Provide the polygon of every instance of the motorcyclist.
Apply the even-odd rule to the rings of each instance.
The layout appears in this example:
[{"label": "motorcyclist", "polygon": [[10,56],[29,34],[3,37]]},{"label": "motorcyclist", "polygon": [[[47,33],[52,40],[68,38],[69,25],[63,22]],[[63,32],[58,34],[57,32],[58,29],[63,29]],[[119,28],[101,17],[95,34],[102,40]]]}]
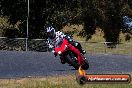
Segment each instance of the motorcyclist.
[{"label": "motorcyclist", "polygon": [[[48,25],[48,27],[46,27],[46,30],[48,38],[47,40],[49,41],[47,41],[49,48],[50,50],[51,48],[51,50],[54,54],[56,57],[57,55],[54,50],[55,47],[62,41],[63,41],[64,38],[68,40],[69,43],[75,47],[83,54],[87,53],[85,52],[87,51],[82,50],[81,44],[80,43],[73,40],[72,37],[69,36],[64,34],[63,32],[59,31],[56,32],[54,27],[52,25]],[[65,60],[64,62],[63,58],[60,57],[62,65],[63,64],[65,64]]]}]

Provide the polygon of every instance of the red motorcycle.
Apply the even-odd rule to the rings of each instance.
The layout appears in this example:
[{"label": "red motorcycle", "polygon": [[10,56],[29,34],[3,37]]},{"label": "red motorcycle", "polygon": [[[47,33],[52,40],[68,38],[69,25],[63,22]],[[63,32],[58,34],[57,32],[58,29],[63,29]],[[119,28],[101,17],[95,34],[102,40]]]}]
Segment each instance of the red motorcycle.
[{"label": "red motorcycle", "polygon": [[82,69],[87,70],[89,68],[89,64],[87,60],[81,52],[80,54],[80,51],[72,45],[69,43],[67,39],[63,39],[64,40],[58,43],[60,44],[57,44],[56,48],[55,46],[55,53],[56,53],[61,57],[59,58],[63,58],[64,61],[75,68],[77,71],[79,69],[79,65],[80,67],[81,65]]}]

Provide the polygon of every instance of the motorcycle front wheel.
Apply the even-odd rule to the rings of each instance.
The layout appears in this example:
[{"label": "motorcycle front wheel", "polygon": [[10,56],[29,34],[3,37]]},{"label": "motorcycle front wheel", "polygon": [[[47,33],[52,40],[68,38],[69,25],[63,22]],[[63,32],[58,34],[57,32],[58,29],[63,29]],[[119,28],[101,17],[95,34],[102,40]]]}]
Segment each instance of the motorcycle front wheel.
[{"label": "motorcycle front wheel", "polygon": [[66,59],[67,63],[71,65],[77,70],[79,69],[79,66],[77,58],[72,52],[70,52],[66,55]]}]

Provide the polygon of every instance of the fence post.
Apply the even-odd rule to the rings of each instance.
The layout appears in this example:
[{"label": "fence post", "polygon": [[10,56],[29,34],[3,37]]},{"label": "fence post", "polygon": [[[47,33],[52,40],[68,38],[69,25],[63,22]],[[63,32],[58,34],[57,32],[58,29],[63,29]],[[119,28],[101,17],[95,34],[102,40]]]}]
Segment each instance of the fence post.
[{"label": "fence post", "polygon": [[28,51],[28,38],[26,38],[26,51]]},{"label": "fence post", "polygon": [[107,52],[106,48],[107,50],[107,45],[106,44],[108,43],[104,42],[105,46],[105,53]]}]

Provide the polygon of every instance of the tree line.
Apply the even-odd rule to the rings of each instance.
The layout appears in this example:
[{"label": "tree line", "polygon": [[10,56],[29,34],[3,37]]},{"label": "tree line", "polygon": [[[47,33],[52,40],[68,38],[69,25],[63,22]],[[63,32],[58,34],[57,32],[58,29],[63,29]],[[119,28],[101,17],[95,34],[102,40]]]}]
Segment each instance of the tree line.
[{"label": "tree line", "polygon": [[[63,27],[69,23],[72,24],[83,24],[84,28],[79,34],[81,36],[86,37],[87,40],[91,38],[91,37],[95,32],[96,27],[100,27],[104,32],[105,33],[104,38],[105,38],[107,42],[113,42],[117,43],[119,38],[119,32],[124,28],[123,21],[123,16],[127,16],[132,17],[132,0],[29,0],[30,11],[29,12],[29,24],[28,29],[29,27],[29,33],[28,37],[31,38],[46,38],[46,34],[44,28],[46,23],[48,22],[54,25],[58,31],[59,30],[63,28]],[[11,36],[11,30],[10,32],[8,28],[5,34],[7,36],[12,37],[16,36],[17,37],[27,37],[26,32],[27,28],[28,4],[28,0],[1,0],[0,3],[0,12],[1,16],[7,16],[11,25],[15,25],[19,22],[21,23],[18,25],[19,31],[17,31],[12,35]]]}]

